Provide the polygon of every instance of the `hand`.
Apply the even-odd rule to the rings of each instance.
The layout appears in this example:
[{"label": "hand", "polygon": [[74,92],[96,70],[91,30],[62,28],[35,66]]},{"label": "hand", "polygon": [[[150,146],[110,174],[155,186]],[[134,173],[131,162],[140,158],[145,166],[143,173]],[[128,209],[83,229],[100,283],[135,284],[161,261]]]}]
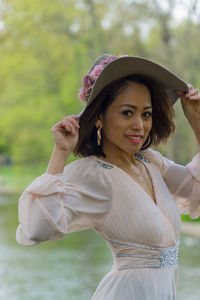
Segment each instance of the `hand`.
[{"label": "hand", "polygon": [[194,123],[196,121],[200,121],[200,94],[198,89],[194,89],[192,85],[190,84],[188,85],[189,91],[186,95],[185,93],[181,91],[177,91],[177,93],[180,97],[181,102],[184,113],[186,117],[190,123]]},{"label": "hand", "polygon": [[79,136],[78,131],[79,126],[78,121],[78,117],[72,115],[67,117],[53,126],[51,130],[54,138],[56,148],[60,150],[68,152],[72,152],[74,149],[78,141]]}]

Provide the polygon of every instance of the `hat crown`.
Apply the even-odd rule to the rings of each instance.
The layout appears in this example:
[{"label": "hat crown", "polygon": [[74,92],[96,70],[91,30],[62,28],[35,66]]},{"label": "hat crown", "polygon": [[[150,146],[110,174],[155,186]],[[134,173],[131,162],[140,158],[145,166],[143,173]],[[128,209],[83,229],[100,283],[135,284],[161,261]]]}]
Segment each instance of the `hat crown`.
[{"label": "hat crown", "polygon": [[89,72],[90,74],[92,72],[96,65],[100,65],[102,61],[107,59],[107,58],[111,56],[110,54],[104,54],[102,55],[96,59],[91,68]]}]

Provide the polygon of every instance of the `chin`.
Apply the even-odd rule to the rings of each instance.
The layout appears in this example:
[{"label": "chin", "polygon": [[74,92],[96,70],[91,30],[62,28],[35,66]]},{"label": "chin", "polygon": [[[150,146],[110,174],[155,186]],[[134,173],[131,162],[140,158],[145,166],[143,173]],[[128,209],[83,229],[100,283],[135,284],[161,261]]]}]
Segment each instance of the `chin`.
[{"label": "chin", "polygon": [[142,147],[143,146],[134,146],[136,147],[132,147],[132,148],[128,150],[124,150],[127,154],[131,154],[130,155],[140,151]]}]

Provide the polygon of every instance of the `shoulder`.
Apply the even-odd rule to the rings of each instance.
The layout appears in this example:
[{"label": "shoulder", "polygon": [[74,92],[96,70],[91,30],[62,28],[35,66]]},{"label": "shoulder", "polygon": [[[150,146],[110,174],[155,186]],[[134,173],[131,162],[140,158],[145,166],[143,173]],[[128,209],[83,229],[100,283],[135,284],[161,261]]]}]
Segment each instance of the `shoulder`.
[{"label": "shoulder", "polygon": [[174,162],[170,160],[161,154],[159,151],[149,148],[140,152],[142,156],[144,156],[147,160],[148,158],[149,163],[154,166],[157,170],[163,174],[164,174],[169,167],[174,164]]},{"label": "shoulder", "polygon": [[139,152],[139,153],[147,159],[148,159],[150,163],[153,163],[155,161],[159,161],[161,159],[162,155],[159,151],[155,150],[151,149],[153,148],[150,148],[143,150]]},{"label": "shoulder", "polygon": [[97,173],[106,173],[107,170],[110,170],[114,168],[114,166],[110,164],[106,163],[103,163],[103,161],[99,160],[93,156],[90,156],[82,158],[76,160],[65,166],[64,171],[63,173],[66,174],[69,170],[73,172],[83,173],[88,175],[92,172],[94,176],[94,172]]},{"label": "shoulder", "polygon": [[114,168],[112,167],[108,168],[104,165],[101,164],[98,160],[93,157],[88,156],[88,157],[78,159],[67,165],[64,169],[63,175],[64,175],[66,181],[69,182],[81,183],[83,185],[89,185],[98,186],[103,188],[107,187],[108,188],[112,183],[111,175],[112,171]]}]

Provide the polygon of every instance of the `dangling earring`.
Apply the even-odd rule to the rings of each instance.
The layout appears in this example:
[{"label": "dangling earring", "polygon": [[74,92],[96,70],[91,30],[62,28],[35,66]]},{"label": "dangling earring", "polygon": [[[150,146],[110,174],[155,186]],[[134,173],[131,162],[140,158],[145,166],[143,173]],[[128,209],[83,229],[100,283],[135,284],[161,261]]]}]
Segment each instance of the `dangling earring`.
[{"label": "dangling earring", "polygon": [[146,140],[141,149],[142,150],[146,149],[149,145],[151,141],[151,137],[150,134],[149,134]]},{"label": "dangling earring", "polygon": [[148,136],[148,140],[146,144],[148,145],[150,143],[151,139],[150,134]]},{"label": "dangling earring", "polygon": [[101,126],[98,126],[97,133],[97,143],[99,147],[101,144]]}]

